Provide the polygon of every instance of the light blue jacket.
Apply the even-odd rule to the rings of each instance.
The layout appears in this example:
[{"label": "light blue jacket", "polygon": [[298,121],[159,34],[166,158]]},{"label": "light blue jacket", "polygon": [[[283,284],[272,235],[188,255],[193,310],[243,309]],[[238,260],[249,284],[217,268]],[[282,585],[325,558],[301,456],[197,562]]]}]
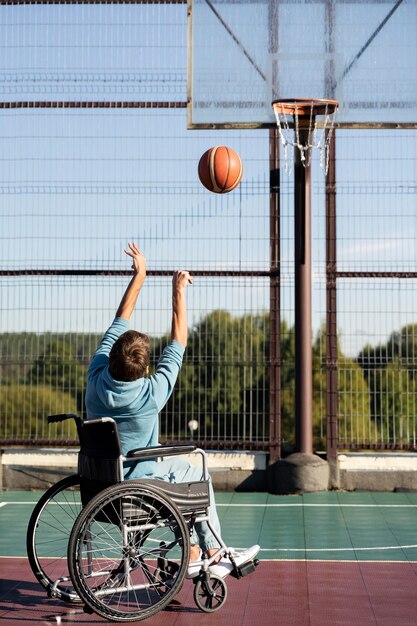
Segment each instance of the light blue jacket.
[{"label": "light blue jacket", "polygon": [[[166,346],[161,355],[154,375],[127,382],[115,380],[111,375],[108,368],[110,350],[118,337],[128,330],[128,321],[122,318],[116,318],[104,335],[91,361],[88,371],[86,398],[87,419],[106,417],[113,417],[118,424],[123,456],[133,449],[158,445],[159,425],[158,415],[171,395],[180,370],[185,349],[183,345],[173,340]],[[126,469],[125,478],[139,478],[154,472],[155,460],[131,463]]]}]

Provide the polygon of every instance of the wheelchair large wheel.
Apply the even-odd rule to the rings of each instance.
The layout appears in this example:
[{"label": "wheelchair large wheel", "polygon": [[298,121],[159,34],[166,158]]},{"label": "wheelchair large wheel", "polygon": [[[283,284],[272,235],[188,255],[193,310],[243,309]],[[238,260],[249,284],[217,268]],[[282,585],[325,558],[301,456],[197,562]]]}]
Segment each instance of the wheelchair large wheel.
[{"label": "wheelchair large wheel", "polygon": [[79,476],[73,475],[65,478],[54,485],[43,494],[34,509],[29,521],[26,540],[28,557],[31,568],[36,578],[47,591],[49,596],[58,598],[67,602],[81,602],[72,585],[68,569],[67,556],[68,544],[71,531],[81,509],[80,482]]},{"label": "wheelchair large wheel", "polygon": [[104,490],[89,503],[80,514],[71,533],[68,550],[68,565],[75,589],[88,608],[101,616],[113,621],[132,621],[145,619],[164,608],[182,587],[189,560],[189,530],[180,512],[174,503],[155,486],[141,485],[140,481],[128,481]]}]

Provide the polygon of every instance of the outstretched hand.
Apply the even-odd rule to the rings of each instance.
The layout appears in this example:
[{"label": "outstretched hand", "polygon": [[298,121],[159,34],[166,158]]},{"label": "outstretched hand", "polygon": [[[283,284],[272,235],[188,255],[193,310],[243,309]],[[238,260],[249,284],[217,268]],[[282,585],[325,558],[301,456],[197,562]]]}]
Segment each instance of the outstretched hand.
[{"label": "outstretched hand", "polygon": [[146,275],[146,258],[134,243],[128,243],[129,250],[125,249],[124,252],[133,259],[132,268],[136,274],[144,276]]},{"label": "outstretched hand", "polygon": [[188,284],[192,284],[193,281],[189,271],[179,270],[174,272],[173,279],[173,292],[183,291],[187,286]]}]

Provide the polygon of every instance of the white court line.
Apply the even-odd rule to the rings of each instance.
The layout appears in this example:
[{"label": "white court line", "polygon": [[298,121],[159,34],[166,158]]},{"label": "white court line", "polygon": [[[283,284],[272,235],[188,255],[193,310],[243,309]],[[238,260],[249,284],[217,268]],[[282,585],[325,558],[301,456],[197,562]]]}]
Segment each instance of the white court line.
[{"label": "white court line", "polygon": [[[415,560],[389,560],[377,559],[379,560],[368,559],[365,561],[359,561],[356,559],[319,559],[319,558],[310,560],[301,558],[262,558],[262,563],[278,563],[276,562],[285,563],[292,563],[296,562],[307,563],[334,563],[338,564],[343,563],[355,563],[361,566],[371,564],[411,564],[417,563]],[[19,559],[27,561],[27,555],[19,556],[8,556],[0,555],[0,559],[15,559],[15,560]]]},{"label": "white court line", "polygon": [[0,504],[0,508],[6,505],[7,504],[9,503],[7,502],[1,502]]},{"label": "white court line", "polygon": [[295,507],[314,508],[318,507],[339,508],[417,508],[417,504],[353,504],[309,503],[288,503],[266,504],[234,504],[216,503],[217,507],[227,506],[236,507],[243,507],[282,508],[290,507],[297,508]]},{"label": "white court line", "polygon": [[353,551],[351,552],[364,551],[374,551],[395,550],[417,548],[417,544],[410,545],[389,546],[367,547],[360,547],[356,548],[352,547],[346,548],[261,548],[260,552],[329,552],[346,552]]}]

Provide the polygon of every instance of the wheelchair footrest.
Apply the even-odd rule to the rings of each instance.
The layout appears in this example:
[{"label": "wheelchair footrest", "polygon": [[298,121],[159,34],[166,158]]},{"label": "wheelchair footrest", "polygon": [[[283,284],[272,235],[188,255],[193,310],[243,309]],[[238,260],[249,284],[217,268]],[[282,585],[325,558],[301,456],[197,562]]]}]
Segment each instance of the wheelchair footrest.
[{"label": "wheelchair footrest", "polygon": [[259,559],[254,559],[242,564],[238,566],[235,565],[234,569],[232,570],[231,575],[237,579],[239,579],[255,571],[255,570],[259,563]]}]

